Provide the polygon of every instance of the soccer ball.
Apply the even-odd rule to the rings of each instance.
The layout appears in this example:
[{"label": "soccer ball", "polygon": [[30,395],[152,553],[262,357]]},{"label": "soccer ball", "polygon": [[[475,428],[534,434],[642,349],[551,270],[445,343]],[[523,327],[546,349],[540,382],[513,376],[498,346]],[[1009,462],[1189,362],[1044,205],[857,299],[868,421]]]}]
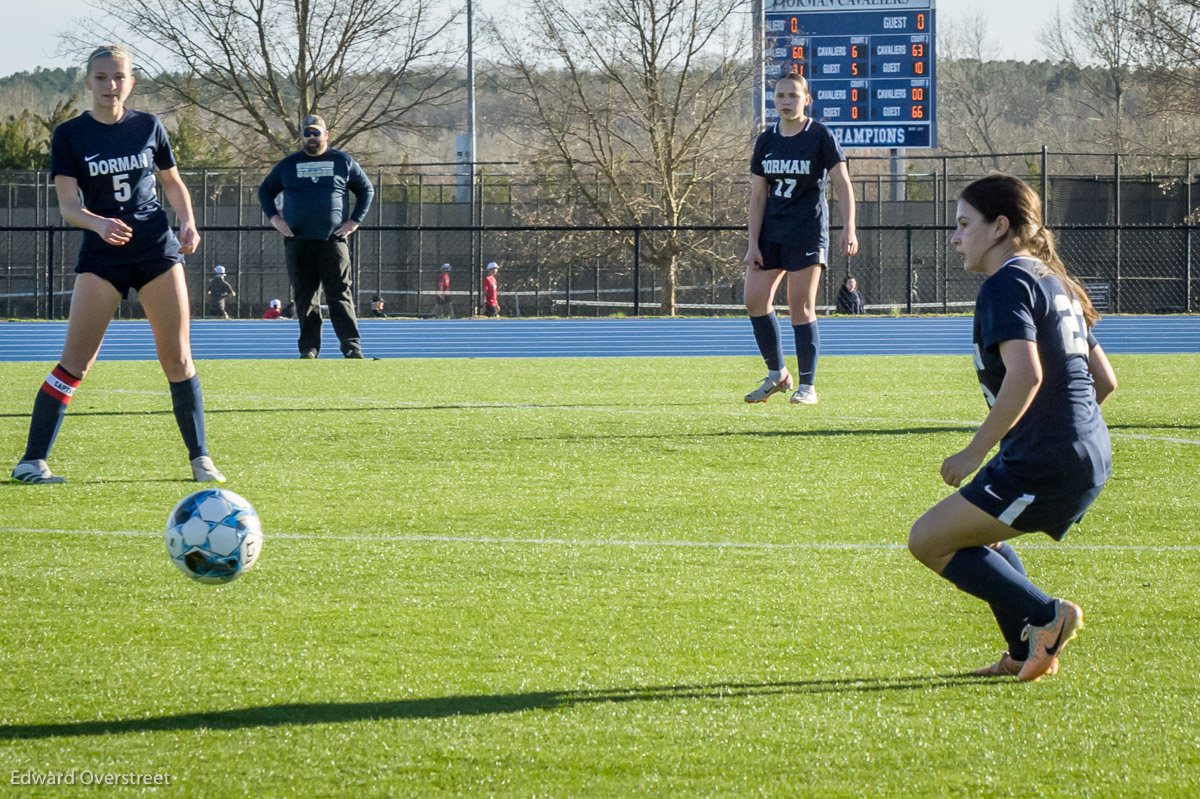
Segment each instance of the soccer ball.
[{"label": "soccer ball", "polygon": [[254,565],[260,553],[263,537],[259,516],[253,507],[238,494],[222,489],[205,489],[186,496],[177,504],[168,517],[165,533],[166,549],[171,562],[191,579],[208,584],[223,584],[235,580]]}]

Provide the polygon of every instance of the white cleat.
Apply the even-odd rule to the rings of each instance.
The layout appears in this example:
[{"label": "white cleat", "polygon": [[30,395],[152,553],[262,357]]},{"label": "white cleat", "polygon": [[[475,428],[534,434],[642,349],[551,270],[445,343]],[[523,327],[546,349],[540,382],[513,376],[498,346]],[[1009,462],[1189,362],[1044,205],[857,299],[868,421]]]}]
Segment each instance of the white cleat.
[{"label": "white cleat", "polygon": [[759,403],[766,402],[772,394],[791,389],[794,384],[793,379],[789,372],[785,369],[777,381],[769,376],[764,377],[759,387],[744,397],[746,403]]},{"label": "white cleat", "polygon": [[35,460],[22,460],[14,468],[10,477],[15,481],[33,484],[49,484],[66,483],[65,479],[51,473],[45,460],[39,459]]},{"label": "white cleat", "polygon": [[222,483],[226,482],[226,478],[222,473],[218,471],[210,457],[206,455],[196,457],[190,461],[194,480],[196,482],[215,482]]},{"label": "white cleat", "polygon": [[806,384],[799,384],[790,399],[790,404],[797,405],[814,405],[818,403],[818,397],[813,386]]}]

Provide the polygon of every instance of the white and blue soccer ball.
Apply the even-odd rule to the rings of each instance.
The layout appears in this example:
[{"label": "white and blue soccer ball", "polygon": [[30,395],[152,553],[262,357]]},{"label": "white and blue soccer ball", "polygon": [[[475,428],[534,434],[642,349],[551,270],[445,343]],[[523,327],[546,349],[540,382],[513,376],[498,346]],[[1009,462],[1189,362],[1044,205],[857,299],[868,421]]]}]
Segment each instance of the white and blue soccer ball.
[{"label": "white and blue soccer ball", "polygon": [[263,535],[258,514],[245,499],[233,492],[222,489],[205,489],[188,495],[177,504],[168,517],[165,533],[166,548],[171,562],[191,579],[208,584],[223,584],[235,580],[254,565],[261,550]]}]

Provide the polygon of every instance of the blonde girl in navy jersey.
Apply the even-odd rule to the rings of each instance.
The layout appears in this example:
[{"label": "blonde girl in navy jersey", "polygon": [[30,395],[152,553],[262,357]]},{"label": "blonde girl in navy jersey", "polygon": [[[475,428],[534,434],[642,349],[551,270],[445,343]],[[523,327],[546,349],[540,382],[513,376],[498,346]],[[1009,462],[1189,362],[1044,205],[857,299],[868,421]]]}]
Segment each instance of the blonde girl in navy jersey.
[{"label": "blonde girl in navy jersey", "polygon": [[[1052,235],[1042,225],[1038,194],[1016,177],[996,174],[973,182],[960,195],[953,245],[963,259],[965,270],[986,276],[976,302],[973,338],[975,369],[990,411],[968,446],[942,461],[941,478],[950,486],[962,488],[936,504],[912,525],[908,543],[911,554],[956,587],[989,603],[1009,648],[998,662],[975,673],[1031,680],[1058,671],[1058,654],[1084,624],[1082,610],[1072,602],[1048,596],[1030,581],[1015,550],[1004,541],[1029,532],[1045,532],[1058,541],[1083,517],[1112,471],[1110,437],[1098,405],[1116,388],[1116,376],[1089,328],[1099,319],[1085,292],[1067,273],[1055,250]],[[979,469],[987,454],[999,443],[999,453]]]},{"label": "blonde girl in navy jersey", "polygon": [[[748,217],[749,246],[746,256],[745,301],[757,343],[769,371],[758,387],[744,398],[746,402],[765,402],[772,394],[797,386],[790,400],[791,404],[816,404],[815,372],[820,343],[815,308],[817,293],[829,246],[826,180],[834,181],[845,222],[840,238],[840,252],[848,256],[858,252],[855,200],[842,149],[829,130],[805,114],[811,99],[805,79],[794,72],[777,81],[773,100],[780,120],[757,138],[751,162],[751,192]],[[796,346],[798,369],[794,379],[784,365],[779,323],[773,310],[776,290],[787,273],[787,298]]]},{"label": "blonde girl in navy jersey", "polygon": [[[49,470],[46,461],[72,395],[97,358],[106,329],[123,297],[136,290],[154,335],[158,359],[169,382],[174,414],[187,449],[193,480],[225,482],[206,451],[202,394],[190,352],[188,295],[183,270],[184,255],[195,252],[200,240],[188,191],[179,174],[165,130],[156,116],[125,107],[134,84],[129,53],[119,46],[102,46],[90,53],[84,80],[93,97],[92,109],[56,127],[52,139],[51,166],[62,219],[84,230],[64,347],[60,361],[45,380],[35,400],[25,454],[11,474],[14,480],[30,483],[65,483]],[[181,223],[177,238],[156,193],[155,167],[166,198]]]}]

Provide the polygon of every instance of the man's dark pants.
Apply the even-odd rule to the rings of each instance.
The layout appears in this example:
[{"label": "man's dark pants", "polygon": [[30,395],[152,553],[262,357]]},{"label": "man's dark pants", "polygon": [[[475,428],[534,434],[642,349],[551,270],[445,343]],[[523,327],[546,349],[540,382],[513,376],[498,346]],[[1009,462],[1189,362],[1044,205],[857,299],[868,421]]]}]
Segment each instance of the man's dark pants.
[{"label": "man's dark pants", "polygon": [[297,317],[300,323],[299,350],[302,354],[309,350],[320,351],[322,320],[317,295],[318,288],[323,288],[333,328],[341,344],[342,354],[360,350],[360,339],[351,284],[351,264],[348,245],[344,239],[312,240],[290,237],[285,239],[286,262],[297,308]]}]

